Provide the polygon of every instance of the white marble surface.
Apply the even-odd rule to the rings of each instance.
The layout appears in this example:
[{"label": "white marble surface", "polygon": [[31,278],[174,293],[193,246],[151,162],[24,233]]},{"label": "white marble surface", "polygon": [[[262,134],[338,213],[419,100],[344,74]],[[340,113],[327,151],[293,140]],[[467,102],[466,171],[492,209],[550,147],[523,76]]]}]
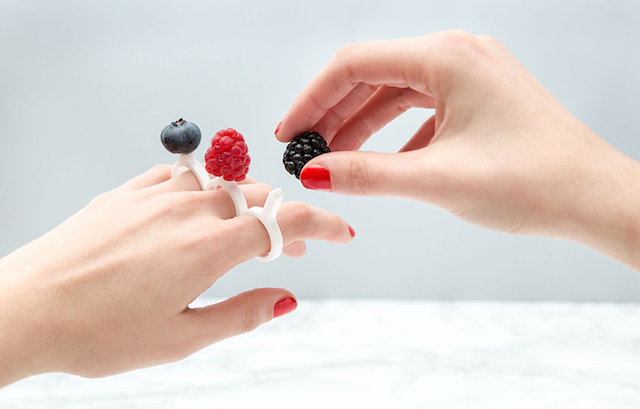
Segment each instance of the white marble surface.
[{"label": "white marble surface", "polygon": [[353,408],[640,408],[640,304],[588,304],[542,303],[352,301],[300,301],[298,310],[287,316],[277,319],[253,332],[212,346],[181,362],[101,379],[85,379],[59,374],[42,375],[24,380],[0,390],[0,408]]}]

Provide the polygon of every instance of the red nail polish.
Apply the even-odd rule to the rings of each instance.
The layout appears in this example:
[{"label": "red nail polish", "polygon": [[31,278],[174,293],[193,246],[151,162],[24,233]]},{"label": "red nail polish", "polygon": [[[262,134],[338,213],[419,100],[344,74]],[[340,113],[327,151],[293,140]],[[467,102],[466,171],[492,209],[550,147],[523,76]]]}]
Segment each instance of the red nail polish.
[{"label": "red nail polish", "polygon": [[350,226],[349,227],[349,231],[352,238],[355,237],[355,233],[354,229]]},{"label": "red nail polish", "polygon": [[274,134],[277,135],[278,132],[282,123],[282,119],[277,126],[276,130],[275,130]]},{"label": "red nail polish", "polygon": [[274,306],[273,318],[276,318],[286,314],[296,309],[297,305],[297,301],[291,297],[286,297],[277,302]]},{"label": "red nail polish", "polygon": [[314,190],[329,191],[331,190],[331,182],[329,170],[321,166],[309,166],[311,167],[306,167],[301,171],[300,179],[304,187],[310,189]]}]

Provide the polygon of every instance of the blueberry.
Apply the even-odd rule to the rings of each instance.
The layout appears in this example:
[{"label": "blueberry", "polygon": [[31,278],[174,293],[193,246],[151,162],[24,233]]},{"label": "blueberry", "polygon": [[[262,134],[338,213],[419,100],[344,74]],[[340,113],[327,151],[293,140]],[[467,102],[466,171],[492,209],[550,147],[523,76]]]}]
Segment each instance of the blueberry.
[{"label": "blueberry", "polygon": [[199,128],[196,124],[187,122],[181,118],[177,121],[173,122],[162,130],[161,135],[161,139],[162,143],[167,150],[172,153],[180,153],[185,154],[192,153],[199,145],[201,138],[201,132]]}]

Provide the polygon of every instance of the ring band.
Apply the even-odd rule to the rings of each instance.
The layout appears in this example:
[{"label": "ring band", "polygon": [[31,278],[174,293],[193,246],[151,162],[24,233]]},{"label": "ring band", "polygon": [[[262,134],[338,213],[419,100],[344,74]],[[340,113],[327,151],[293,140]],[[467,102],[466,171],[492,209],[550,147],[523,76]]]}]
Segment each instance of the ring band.
[{"label": "ring band", "polygon": [[256,217],[264,226],[269,236],[271,244],[271,248],[267,255],[256,257],[259,261],[268,262],[273,260],[281,255],[284,243],[282,234],[276,218],[278,210],[283,200],[283,190],[280,188],[271,191],[268,196],[263,207],[255,206],[248,209],[242,214],[250,215]]},{"label": "ring band", "polygon": [[209,175],[204,168],[197,160],[192,153],[187,154],[181,154],[178,160],[174,165],[172,169],[172,177],[175,177],[178,173],[179,168],[183,167],[189,170],[194,174],[198,181],[202,190],[212,190],[220,186],[229,194],[234,204],[236,212],[236,216],[247,214],[255,217],[261,222],[267,231],[271,242],[271,248],[267,255],[256,257],[259,261],[268,262],[273,260],[281,255],[283,248],[283,237],[276,218],[279,208],[283,200],[283,190],[280,188],[271,191],[268,196],[263,207],[256,206],[248,208],[246,198],[235,181],[226,181],[221,177],[217,177],[210,179]]}]

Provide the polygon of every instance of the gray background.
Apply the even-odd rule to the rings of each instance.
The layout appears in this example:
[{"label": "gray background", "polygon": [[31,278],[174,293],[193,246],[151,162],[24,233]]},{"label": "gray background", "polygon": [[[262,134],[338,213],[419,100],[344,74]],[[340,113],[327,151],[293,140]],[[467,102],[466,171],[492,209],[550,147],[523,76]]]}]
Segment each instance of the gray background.
[{"label": "gray background", "polygon": [[[0,163],[0,257],[51,229],[100,193],[114,187],[159,162],[171,163],[176,159],[161,147],[158,133],[168,122],[181,116],[200,125],[206,142],[218,128],[235,127],[249,140],[253,176],[284,190],[286,200],[302,200],[338,213],[353,226],[358,234],[352,244],[309,243],[308,255],[299,261],[283,258],[266,265],[253,260],[236,268],[209,291],[214,295],[227,296],[258,286],[283,286],[302,297],[639,301],[639,275],[606,257],[573,243],[541,238],[507,236],[468,225],[438,208],[404,200],[343,197],[305,190],[281,168],[282,145],[273,138],[273,130],[299,91],[343,43],[414,36],[454,27],[492,35],[501,40],[571,112],[624,153],[640,159],[640,126],[637,120],[640,90],[640,6],[635,1],[403,1],[383,2],[361,1],[228,1],[114,1],[106,2],[1,0],[0,5],[0,115],[2,151]],[[389,125],[364,146],[366,150],[396,151],[431,113],[415,109]],[[196,153],[202,158],[205,142]]]}]

